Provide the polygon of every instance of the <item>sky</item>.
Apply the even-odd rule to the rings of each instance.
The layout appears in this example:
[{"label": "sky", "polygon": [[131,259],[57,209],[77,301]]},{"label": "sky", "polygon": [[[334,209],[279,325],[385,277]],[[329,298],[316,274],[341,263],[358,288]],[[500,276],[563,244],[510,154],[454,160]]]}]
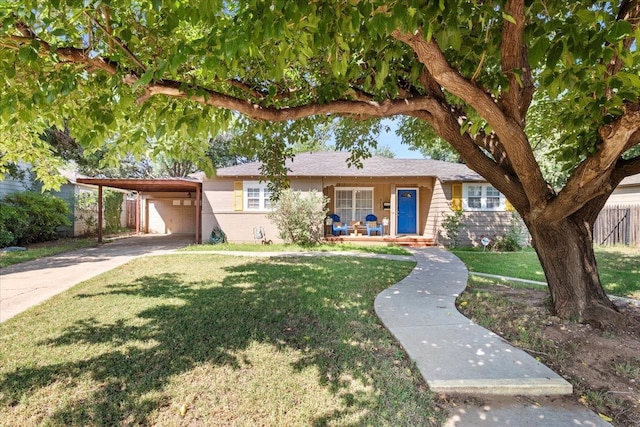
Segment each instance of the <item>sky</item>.
[{"label": "sky", "polygon": [[400,159],[420,159],[424,158],[420,151],[413,151],[409,150],[409,146],[401,143],[401,138],[395,134],[395,124],[391,121],[388,123],[391,128],[388,133],[383,133],[378,141],[379,147],[388,146],[395,154],[395,158]]}]

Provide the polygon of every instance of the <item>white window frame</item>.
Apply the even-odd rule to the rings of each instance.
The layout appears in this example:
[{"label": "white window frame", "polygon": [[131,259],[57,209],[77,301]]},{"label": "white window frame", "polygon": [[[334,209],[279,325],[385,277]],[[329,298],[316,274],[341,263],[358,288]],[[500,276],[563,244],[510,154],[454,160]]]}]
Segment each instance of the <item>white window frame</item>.
[{"label": "white window frame", "polygon": [[[334,210],[337,214],[338,207],[337,206],[337,199],[338,201],[337,192],[340,191],[352,191],[352,199],[351,214],[349,218],[343,218],[341,215],[341,222],[346,223],[353,221],[357,221],[359,219],[353,219],[354,216],[357,209],[355,197],[356,197],[356,191],[371,191],[371,209],[367,214],[374,214],[375,202],[375,198],[374,187],[334,187]],[[364,222],[364,217],[360,220]]]},{"label": "white window frame", "polygon": [[[245,211],[262,212],[268,212],[273,210],[271,203],[270,197],[270,193],[266,182],[254,181],[243,181],[243,202]],[[249,207],[249,189],[258,189],[258,207]]]},{"label": "white window frame", "polygon": [[[506,197],[501,193],[499,193],[499,202],[498,206],[491,207],[487,207],[487,192],[489,188],[496,189],[491,184],[485,183],[463,183],[462,188],[462,206],[464,211],[492,211],[494,212],[506,210]],[[481,187],[481,194],[480,199],[481,203],[481,207],[469,207],[469,193],[471,189],[477,187]]]}]

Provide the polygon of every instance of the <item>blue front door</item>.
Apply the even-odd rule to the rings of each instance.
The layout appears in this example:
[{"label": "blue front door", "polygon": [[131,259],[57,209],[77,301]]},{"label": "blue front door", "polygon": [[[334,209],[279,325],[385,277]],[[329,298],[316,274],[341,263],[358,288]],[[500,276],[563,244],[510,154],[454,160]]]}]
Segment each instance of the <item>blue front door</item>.
[{"label": "blue front door", "polygon": [[397,190],[398,211],[397,234],[416,234],[417,232],[416,226],[417,222],[417,191],[414,189],[410,190]]}]

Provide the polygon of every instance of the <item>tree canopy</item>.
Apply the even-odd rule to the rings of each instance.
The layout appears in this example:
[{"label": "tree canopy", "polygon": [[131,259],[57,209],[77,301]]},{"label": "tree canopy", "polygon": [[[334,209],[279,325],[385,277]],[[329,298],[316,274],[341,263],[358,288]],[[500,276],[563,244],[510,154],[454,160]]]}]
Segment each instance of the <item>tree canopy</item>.
[{"label": "tree canopy", "polygon": [[[173,0],[51,1],[5,0],[0,7],[0,67],[6,82],[0,97],[3,160],[46,159],[49,149],[34,138],[45,127],[74,117],[74,137],[90,151],[106,147],[117,153],[145,152],[148,142],[164,143],[167,150],[196,150],[242,114],[257,130],[254,148],[265,153],[266,169],[282,173],[282,160],[289,153],[281,137],[305,138],[320,124],[342,118],[337,144],[355,152],[354,160],[367,153],[380,118],[402,116],[406,125],[425,124],[455,149],[461,159],[504,193],[526,222],[547,275],[557,313],[583,318],[594,305],[612,307],[601,290],[589,241],[590,228],[612,190],[626,176],[640,172],[640,158],[634,149],[640,142],[640,56],[637,49],[640,11],[638,0],[594,1],[535,0],[418,2],[369,0],[294,2],[286,0]],[[549,184],[534,153],[535,135],[549,138],[544,155],[563,165],[567,181],[561,189]],[[550,256],[556,243],[562,248],[556,255],[579,266],[572,278],[561,278],[562,265],[555,265]],[[417,145],[421,130],[417,127],[407,132]],[[545,236],[561,232],[565,241],[552,242]],[[170,143],[177,137],[191,145],[175,147]],[[532,105],[548,105],[537,115]],[[572,252],[569,243],[581,248]]]}]

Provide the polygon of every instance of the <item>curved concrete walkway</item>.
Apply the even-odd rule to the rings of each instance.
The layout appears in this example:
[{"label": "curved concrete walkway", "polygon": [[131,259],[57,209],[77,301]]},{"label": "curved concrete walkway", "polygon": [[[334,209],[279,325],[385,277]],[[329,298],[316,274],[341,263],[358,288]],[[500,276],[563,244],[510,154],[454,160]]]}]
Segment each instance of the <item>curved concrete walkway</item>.
[{"label": "curved concrete walkway", "polygon": [[525,352],[512,346],[500,337],[474,323],[458,312],[455,306],[456,297],[466,288],[468,274],[465,265],[449,252],[435,248],[413,250],[417,263],[412,273],[400,282],[379,294],[375,301],[375,310],[384,324],[403,346],[420,371],[433,392],[480,396],[492,402],[479,407],[471,405],[454,407],[446,426],[565,426],[570,425],[593,426],[609,426],[597,415],[582,406],[566,402],[539,402],[491,398],[497,396],[555,396],[572,394],[572,385]]}]

